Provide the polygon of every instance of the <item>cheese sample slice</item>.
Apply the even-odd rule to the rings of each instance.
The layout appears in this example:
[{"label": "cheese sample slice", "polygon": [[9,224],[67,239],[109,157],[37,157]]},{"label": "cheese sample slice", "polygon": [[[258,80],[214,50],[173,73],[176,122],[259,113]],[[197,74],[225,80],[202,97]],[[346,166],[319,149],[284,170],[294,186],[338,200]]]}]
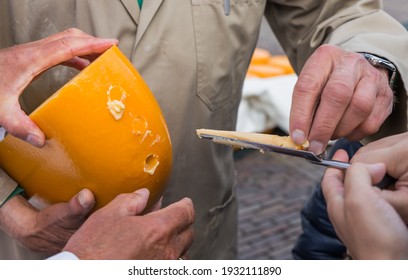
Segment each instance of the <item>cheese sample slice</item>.
[{"label": "cheese sample slice", "polygon": [[82,188],[89,188],[96,197],[96,209],[103,206],[119,194],[133,192],[140,188],[149,188],[151,196],[148,205],[155,203],[162,195],[172,168],[172,147],[166,123],[160,108],[148,86],[127,58],[115,46],[104,53],[35,110],[30,116],[46,135],[46,146],[40,149],[10,135],[0,142],[0,167],[22,186],[29,198],[36,197],[47,204],[67,201]]},{"label": "cheese sample slice", "polygon": [[[298,145],[292,142],[291,138],[288,136],[283,136],[267,134],[259,133],[246,132],[230,131],[219,130],[205,129],[197,129],[196,131],[198,136],[200,137],[203,135],[212,135],[216,136],[227,137],[239,140],[250,141],[254,142],[282,147],[295,149],[300,150],[305,150],[308,146],[308,142],[302,145]],[[227,142],[223,144],[229,144],[232,146],[234,146],[233,142]]]}]

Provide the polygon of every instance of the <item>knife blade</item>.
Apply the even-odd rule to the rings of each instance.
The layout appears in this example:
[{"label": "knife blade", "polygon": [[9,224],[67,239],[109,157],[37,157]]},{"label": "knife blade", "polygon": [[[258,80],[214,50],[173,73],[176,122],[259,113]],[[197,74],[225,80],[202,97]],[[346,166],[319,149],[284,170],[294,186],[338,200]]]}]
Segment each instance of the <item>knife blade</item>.
[{"label": "knife blade", "polygon": [[[335,168],[343,170],[347,169],[351,165],[349,162],[345,162],[327,159],[321,157],[312,152],[305,150],[290,148],[268,144],[258,142],[235,138],[236,137],[223,136],[207,133],[198,133],[200,138],[210,140],[215,143],[220,144],[231,146],[243,149],[253,149],[258,150],[262,152],[272,152],[303,158],[307,160],[308,162],[322,166]],[[376,186],[381,189],[384,189],[390,186],[396,182],[396,179],[387,174],[386,174],[382,180]]]}]

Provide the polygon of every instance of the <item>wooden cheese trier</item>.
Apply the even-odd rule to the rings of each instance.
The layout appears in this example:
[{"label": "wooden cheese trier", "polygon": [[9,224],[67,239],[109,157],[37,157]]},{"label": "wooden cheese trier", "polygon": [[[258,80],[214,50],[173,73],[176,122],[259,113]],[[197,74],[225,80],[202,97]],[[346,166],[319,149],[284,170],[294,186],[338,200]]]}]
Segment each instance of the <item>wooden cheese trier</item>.
[{"label": "wooden cheese trier", "polygon": [[[298,145],[292,142],[289,136],[282,136],[258,133],[245,132],[229,131],[206,129],[197,129],[196,131],[198,136],[203,139],[207,139],[219,144],[228,145],[233,147],[255,149],[264,152],[269,151],[303,158],[314,164],[341,169],[347,169],[351,163],[327,159],[317,155],[314,153],[307,150],[308,144]],[[396,179],[386,174],[382,181],[376,186],[382,189],[386,188],[396,182]]]}]

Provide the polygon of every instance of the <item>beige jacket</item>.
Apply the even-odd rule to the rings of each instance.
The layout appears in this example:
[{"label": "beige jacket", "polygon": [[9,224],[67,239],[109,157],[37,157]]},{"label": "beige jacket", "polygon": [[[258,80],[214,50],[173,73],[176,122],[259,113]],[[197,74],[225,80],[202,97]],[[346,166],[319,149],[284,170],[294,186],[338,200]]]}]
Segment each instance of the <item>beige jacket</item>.
[{"label": "beige jacket", "polygon": [[[298,73],[308,57],[321,43],[334,43],[353,51],[364,51],[384,56],[396,64],[403,79],[408,78],[408,53],[404,48],[408,42],[405,29],[379,9],[380,1],[308,0],[230,0],[231,10],[229,15],[224,15],[224,0],[145,0],[140,14],[136,0],[52,0],[20,1],[5,0],[0,2],[0,47],[36,40],[70,27],[77,27],[95,36],[119,38],[119,46],[135,65],[154,93],[166,118],[174,147],[174,170],[164,198],[165,205],[186,196],[191,197],[195,203],[196,215],[195,232],[196,238],[190,253],[194,259],[222,259],[235,258],[237,241],[237,207],[234,193],[235,175],[232,149],[219,145],[213,145],[198,138],[195,133],[196,128],[235,129],[237,113],[243,83],[252,52],[256,45],[262,17],[264,13]],[[31,111],[72,76],[74,71],[56,67],[31,85],[21,100],[25,110]],[[399,101],[389,128],[393,133],[406,130],[406,100],[405,91],[400,82],[397,94]]]}]

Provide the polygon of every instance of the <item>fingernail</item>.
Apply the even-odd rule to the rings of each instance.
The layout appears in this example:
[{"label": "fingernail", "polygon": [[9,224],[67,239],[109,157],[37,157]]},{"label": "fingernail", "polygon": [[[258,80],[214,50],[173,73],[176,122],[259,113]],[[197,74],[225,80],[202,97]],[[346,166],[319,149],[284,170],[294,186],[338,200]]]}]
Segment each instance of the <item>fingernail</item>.
[{"label": "fingernail", "polygon": [[135,193],[140,195],[144,197],[149,197],[150,193],[148,189],[146,188],[141,188],[143,189],[139,189],[134,192]]},{"label": "fingernail", "polygon": [[86,191],[85,190],[81,190],[78,195],[78,200],[80,204],[83,208],[91,208],[93,206],[94,202],[94,200],[93,199],[89,199],[89,196],[88,196]]},{"label": "fingernail", "polygon": [[324,151],[324,144],[318,141],[312,140],[309,145],[309,146],[308,150],[318,155],[322,154]]},{"label": "fingernail", "polygon": [[298,129],[296,129],[292,132],[291,137],[292,141],[296,144],[300,145],[305,143],[306,142],[305,135],[303,131]]},{"label": "fingernail", "polygon": [[44,146],[45,144],[40,137],[37,136],[33,134],[28,134],[28,135],[25,139],[25,141],[31,144],[32,145],[40,148]]},{"label": "fingernail", "polygon": [[3,140],[7,134],[7,132],[4,128],[0,126],[0,142],[3,141]]},{"label": "fingernail", "polygon": [[370,169],[370,171],[374,173],[381,172],[383,171],[385,167],[384,163],[376,163],[372,164],[367,164],[368,169]]}]

